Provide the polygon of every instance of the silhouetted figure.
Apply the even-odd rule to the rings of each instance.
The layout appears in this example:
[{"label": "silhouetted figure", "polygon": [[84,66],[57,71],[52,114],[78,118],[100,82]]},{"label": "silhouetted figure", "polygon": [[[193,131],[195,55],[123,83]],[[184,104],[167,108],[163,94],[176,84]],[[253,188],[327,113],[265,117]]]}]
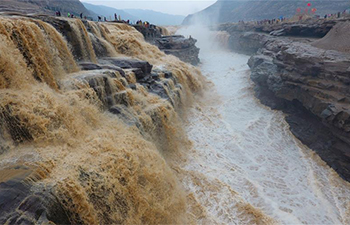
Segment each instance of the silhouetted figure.
[{"label": "silhouetted figure", "polygon": [[80,13],[80,18],[83,19],[83,13]]},{"label": "silhouetted figure", "polygon": [[115,20],[116,22],[118,19],[118,17],[116,13],[114,14]]},{"label": "silhouetted figure", "polygon": [[101,17],[99,15],[98,17],[98,21],[100,22],[101,21]]}]

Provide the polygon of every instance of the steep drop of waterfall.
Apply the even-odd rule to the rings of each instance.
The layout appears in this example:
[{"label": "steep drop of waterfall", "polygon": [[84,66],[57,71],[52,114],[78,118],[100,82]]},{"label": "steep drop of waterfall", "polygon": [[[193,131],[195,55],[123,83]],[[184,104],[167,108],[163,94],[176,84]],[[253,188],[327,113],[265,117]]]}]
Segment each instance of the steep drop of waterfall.
[{"label": "steep drop of waterfall", "polygon": [[57,31],[51,26],[39,20],[22,19],[18,18],[13,19],[1,18],[0,27],[2,55],[1,56],[2,70],[0,87],[5,88],[13,87],[17,88],[28,83],[33,84],[32,82],[28,82],[30,72],[36,80],[46,82],[51,88],[58,89],[55,77],[60,77],[62,74],[77,71],[78,68],[65,42]]},{"label": "steep drop of waterfall", "polygon": [[[178,112],[191,101],[193,93],[199,91],[202,86],[202,79],[199,70],[171,56],[166,55],[153,46],[145,42],[140,34],[133,28],[124,24],[96,23],[83,24],[81,20],[69,19],[46,18],[46,22],[36,19],[20,17],[0,17],[0,182],[13,185],[11,193],[19,193],[14,201],[2,206],[1,223],[26,221],[82,224],[154,224],[187,223],[186,197],[169,162],[172,154],[182,154],[178,151],[180,142],[184,147],[188,144],[179,123]],[[118,69],[112,70],[107,69],[87,71],[79,71],[77,64],[74,60],[95,62],[99,61],[96,45],[108,50],[106,56],[125,56],[146,60],[155,65],[151,75],[158,79],[154,84],[161,96],[151,93],[148,89],[136,82],[139,70]],[[46,208],[46,212],[38,216],[37,211],[31,212],[37,207]]]},{"label": "steep drop of waterfall", "polygon": [[67,19],[68,22],[73,31],[73,34],[75,34],[77,39],[77,43],[72,43],[72,45],[79,46],[79,50],[76,52],[81,54],[81,58],[79,60],[91,61],[92,62],[97,62],[96,56],[95,52],[93,48],[92,42],[87,31],[87,30],[82,21],[77,19],[73,20]]}]

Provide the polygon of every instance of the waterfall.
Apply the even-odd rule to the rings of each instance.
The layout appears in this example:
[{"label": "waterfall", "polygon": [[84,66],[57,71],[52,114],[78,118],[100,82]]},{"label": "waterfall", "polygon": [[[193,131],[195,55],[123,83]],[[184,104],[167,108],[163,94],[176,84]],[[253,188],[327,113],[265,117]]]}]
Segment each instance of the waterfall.
[{"label": "waterfall", "polygon": [[[0,178],[4,185],[15,184],[11,190],[16,201],[10,201],[1,208],[0,223],[26,221],[83,224],[154,224],[187,223],[186,196],[172,167],[171,160],[173,155],[181,154],[179,146],[186,146],[188,141],[183,131],[180,117],[192,100],[194,94],[202,89],[203,83],[200,71],[172,56],[167,56],[154,46],[145,42],[141,34],[126,24],[83,22],[77,19],[68,19],[40,16],[36,17],[0,17]],[[116,57],[131,57],[138,63],[144,63],[149,71],[138,69],[122,69],[111,64],[121,58],[109,58]],[[81,71],[78,65],[83,62],[102,63],[105,68],[98,70]],[[136,59],[149,61],[150,65]],[[0,188],[0,192],[7,190]],[[38,215],[38,208],[42,209]]]}]

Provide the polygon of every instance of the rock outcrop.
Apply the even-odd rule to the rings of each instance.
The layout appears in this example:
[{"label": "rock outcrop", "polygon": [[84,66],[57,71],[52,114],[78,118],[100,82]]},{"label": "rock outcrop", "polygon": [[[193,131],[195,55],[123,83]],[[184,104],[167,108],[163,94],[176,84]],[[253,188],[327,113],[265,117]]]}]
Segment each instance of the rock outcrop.
[{"label": "rock outcrop", "polygon": [[158,27],[154,25],[150,25],[149,27],[146,27],[142,25],[133,25],[133,27],[143,35],[146,41],[151,42],[149,43],[154,43],[154,42],[156,38],[160,38],[162,35],[162,28]]},{"label": "rock outcrop", "polygon": [[346,180],[350,181],[350,94],[349,90],[350,80],[349,76],[350,68],[350,58],[348,54],[336,51],[320,49],[311,45],[315,40],[314,39],[287,37],[276,37],[268,34],[253,32],[241,32],[231,29],[230,45],[233,50],[253,54],[248,63],[251,69],[251,78],[256,84],[255,91],[257,96],[263,104],[267,105],[274,109],[282,110],[287,114],[286,119],[293,134],[305,144],[315,151]]},{"label": "rock outcrop", "polygon": [[310,18],[299,22],[290,22],[267,24],[269,23],[259,24],[252,22],[244,23],[244,22],[232,24],[233,23],[227,23],[218,25],[220,30],[224,30],[230,33],[235,32],[257,32],[268,33],[274,36],[283,36],[306,37],[310,37],[319,38],[323,37],[332,29],[334,25],[342,21],[346,21],[350,19],[345,18],[341,18],[336,20],[329,20]]},{"label": "rock outcrop", "polygon": [[155,44],[157,45],[159,49],[163,51],[167,54],[173,55],[185,62],[191,63],[193,65],[197,65],[200,61],[198,57],[200,49],[195,46],[195,44],[197,40],[190,37],[188,39],[181,35],[173,35],[169,36],[164,36],[155,40]]}]

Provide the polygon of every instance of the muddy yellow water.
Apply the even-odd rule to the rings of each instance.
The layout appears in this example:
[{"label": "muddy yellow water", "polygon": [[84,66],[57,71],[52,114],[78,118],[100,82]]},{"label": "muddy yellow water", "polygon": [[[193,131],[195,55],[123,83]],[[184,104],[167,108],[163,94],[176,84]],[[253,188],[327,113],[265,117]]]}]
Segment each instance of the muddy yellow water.
[{"label": "muddy yellow water", "polygon": [[[245,56],[224,52],[214,52],[212,45],[203,46],[202,64],[200,68],[193,67],[172,56],[167,56],[154,46],[145,42],[141,34],[131,27],[123,24],[83,22],[75,19],[64,19],[60,22],[70,27],[75,43],[69,43],[53,26],[39,20],[17,17],[0,17],[0,181],[22,178],[33,172],[33,178],[25,180],[35,186],[38,182],[54,188],[58,201],[69,214],[71,223],[76,224],[239,224],[307,223],[314,224],[337,223],[349,224],[349,185],[342,180],[311,151],[299,143],[290,133],[281,113],[269,110],[261,105],[254,99]],[[105,51],[107,57],[131,57],[151,62],[155,69],[171,71],[181,88],[171,81],[164,88],[167,92],[178,91],[179,95],[170,96],[168,100],[151,93],[143,86],[136,84],[136,91],[127,86],[136,82],[135,73],[127,70],[124,78],[118,71],[80,71],[77,61],[97,62],[101,53],[95,49],[97,42]],[[107,89],[114,93],[120,93],[126,103],[123,111],[130,123],[106,110]],[[93,82],[106,88],[97,91],[90,87],[87,77],[92,77]],[[221,33],[215,37],[223,42],[228,42],[227,34]]]},{"label": "muddy yellow water", "polygon": [[[187,223],[186,195],[176,175],[169,165],[167,158],[178,151],[178,145],[182,142],[186,143],[186,138],[182,130],[178,113],[191,103],[192,95],[201,89],[201,75],[199,70],[171,56],[167,56],[155,47],[145,42],[141,34],[131,27],[122,24],[88,23],[94,28],[90,34],[80,20],[66,19],[77,39],[76,46],[71,46],[60,33],[50,25],[38,20],[19,17],[0,18],[0,164],[2,181],[25,175],[26,171],[10,169],[14,165],[37,168],[46,172],[33,182],[42,182],[55,186],[56,195],[65,210],[69,211],[71,223],[102,224],[154,224]],[[134,57],[147,60],[156,68],[171,71],[182,87],[177,98],[171,99],[175,104],[150,93],[139,84],[137,90],[130,89],[127,85],[135,82],[134,74],[129,72],[125,78],[117,72],[108,72],[111,76],[104,81],[113,92],[124,91],[130,118],[138,122],[138,126],[125,123],[122,119],[107,112],[101,99],[105,98],[103,90],[100,97],[81,77],[97,75],[101,72],[81,72],[73,56],[72,48],[84,49],[81,60],[94,62],[98,60],[91,44],[98,38],[108,50],[108,56]],[[97,76],[93,81],[99,84],[102,80]],[[173,83],[169,82],[169,90],[176,88]]]}]

